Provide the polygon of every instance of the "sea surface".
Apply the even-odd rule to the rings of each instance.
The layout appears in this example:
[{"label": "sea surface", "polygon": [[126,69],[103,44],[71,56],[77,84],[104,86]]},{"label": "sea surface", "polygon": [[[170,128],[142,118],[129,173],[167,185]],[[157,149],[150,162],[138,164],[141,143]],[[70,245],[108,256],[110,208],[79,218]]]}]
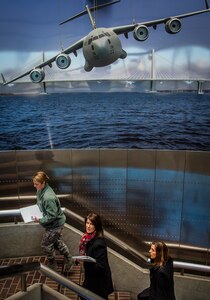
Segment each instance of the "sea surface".
[{"label": "sea surface", "polygon": [[210,94],[180,93],[119,93],[82,93],[31,95],[24,96],[20,95],[0,96],[0,150],[31,150],[36,149],[107,148],[146,149],[195,150],[210,151]]}]

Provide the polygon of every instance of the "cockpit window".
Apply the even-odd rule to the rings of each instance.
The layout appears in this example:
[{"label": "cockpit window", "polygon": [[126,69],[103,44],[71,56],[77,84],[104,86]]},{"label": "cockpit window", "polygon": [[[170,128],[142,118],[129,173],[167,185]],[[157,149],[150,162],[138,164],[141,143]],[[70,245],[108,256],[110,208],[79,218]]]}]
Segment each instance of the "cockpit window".
[{"label": "cockpit window", "polygon": [[[91,45],[92,41],[99,39],[105,36],[111,36],[111,34],[107,32],[103,33],[98,36],[93,36],[89,39],[88,40],[88,45]],[[110,40],[108,40],[109,42],[110,44]]]}]

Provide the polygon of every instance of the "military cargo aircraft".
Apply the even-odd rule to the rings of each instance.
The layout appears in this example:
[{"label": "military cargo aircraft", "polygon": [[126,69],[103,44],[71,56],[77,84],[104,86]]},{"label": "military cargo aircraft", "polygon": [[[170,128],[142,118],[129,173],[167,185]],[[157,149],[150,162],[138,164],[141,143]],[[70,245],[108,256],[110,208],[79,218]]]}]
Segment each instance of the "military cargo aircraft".
[{"label": "military cargo aircraft", "polygon": [[128,37],[128,33],[133,31],[133,35],[136,40],[142,42],[148,38],[149,34],[149,27],[156,29],[159,24],[164,24],[166,32],[170,34],[177,34],[181,29],[181,19],[201,14],[210,12],[208,0],[205,0],[205,9],[203,10],[186,13],[174,16],[167,17],[155,20],[147,21],[140,23],[135,22],[131,24],[114,27],[104,28],[97,28],[94,20],[91,14],[91,12],[116,3],[121,1],[117,0],[90,8],[86,4],[86,10],[60,23],[61,25],[81,16],[88,14],[93,29],[88,34],[65,49],[64,49],[59,53],[51,58],[41,63],[24,73],[8,81],[5,78],[1,73],[3,85],[11,84],[13,82],[25,76],[29,75],[32,82],[37,83],[44,81],[45,76],[44,67],[48,66],[51,67],[53,62],[61,69],[65,69],[69,67],[71,63],[71,59],[69,54],[73,53],[76,57],[78,49],[82,49],[85,61],[84,70],[90,72],[95,67],[102,67],[110,65],[120,58],[125,59],[127,55],[126,51],[122,47],[120,39],[118,35],[124,34],[127,39]]}]

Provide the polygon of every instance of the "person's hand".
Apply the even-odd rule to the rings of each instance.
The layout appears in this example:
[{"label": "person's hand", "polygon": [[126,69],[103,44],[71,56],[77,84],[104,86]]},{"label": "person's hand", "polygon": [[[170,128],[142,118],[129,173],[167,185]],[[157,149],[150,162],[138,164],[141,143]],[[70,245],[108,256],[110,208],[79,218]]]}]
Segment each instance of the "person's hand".
[{"label": "person's hand", "polygon": [[39,219],[35,216],[33,216],[33,221],[37,223],[39,222]]}]

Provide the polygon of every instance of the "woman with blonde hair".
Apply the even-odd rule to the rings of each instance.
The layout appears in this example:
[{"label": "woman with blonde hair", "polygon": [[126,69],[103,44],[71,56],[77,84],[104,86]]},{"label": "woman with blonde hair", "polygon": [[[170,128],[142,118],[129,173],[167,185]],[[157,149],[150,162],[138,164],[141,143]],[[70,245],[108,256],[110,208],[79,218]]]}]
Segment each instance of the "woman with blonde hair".
[{"label": "woman with blonde hair", "polygon": [[175,300],[174,288],[174,284],[173,273],[174,273],[173,266],[173,261],[169,254],[168,248],[163,241],[159,241],[155,242],[152,242],[149,250],[151,262],[153,266],[150,270],[150,287],[146,289],[137,296],[138,300],[144,299],[153,300]]},{"label": "woman with blonde hair", "polygon": [[60,202],[58,198],[52,188],[48,185],[49,179],[47,174],[42,171],[38,171],[33,177],[33,184],[37,191],[36,195],[37,197],[37,204],[44,216],[41,218],[34,217],[34,222],[38,222],[41,226],[45,228],[45,231],[43,235],[41,246],[45,255],[47,256],[48,262],[48,266],[53,269],[56,270],[57,265],[55,255],[56,250],[60,252],[61,255],[64,255],[66,267],[66,270],[70,270],[73,264],[71,255],[67,246],[62,239],[62,232],[63,228],[66,218],[61,208]]}]

